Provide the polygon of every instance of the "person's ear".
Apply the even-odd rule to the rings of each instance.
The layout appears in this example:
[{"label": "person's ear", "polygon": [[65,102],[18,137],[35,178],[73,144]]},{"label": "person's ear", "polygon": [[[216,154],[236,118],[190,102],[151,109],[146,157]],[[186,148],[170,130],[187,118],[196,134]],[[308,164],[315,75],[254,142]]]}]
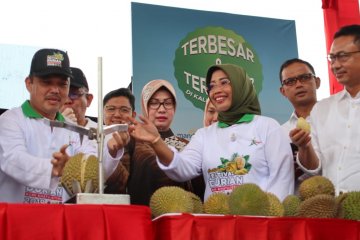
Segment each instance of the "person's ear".
[{"label": "person's ear", "polygon": [[91,94],[87,94],[86,98],[87,100],[87,107],[89,107],[93,99],[93,95]]},{"label": "person's ear", "polygon": [[282,85],[279,89],[279,91],[283,96],[287,98],[285,91]]},{"label": "person's ear", "polygon": [[33,81],[30,77],[26,77],[25,81],[26,87],[26,88],[28,91],[29,93],[31,90],[31,85],[33,82]]},{"label": "person's ear", "polygon": [[321,82],[320,78],[318,77],[316,77],[315,80],[316,85],[316,89],[319,89]]}]

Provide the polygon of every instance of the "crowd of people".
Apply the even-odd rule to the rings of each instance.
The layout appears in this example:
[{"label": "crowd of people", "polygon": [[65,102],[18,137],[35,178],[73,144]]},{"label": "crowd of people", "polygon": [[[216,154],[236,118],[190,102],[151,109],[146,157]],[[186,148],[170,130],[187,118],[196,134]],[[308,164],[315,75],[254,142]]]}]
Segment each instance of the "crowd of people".
[{"label": "crowd of people", "polygon": [[[104,125],[128,124],[129,130],[125,132],[116,132],[105,138],[103,158],[106,178],[105,193],[118,194],[129,194],[132,204],[149,205],[151,195],[159,188],[165,186],[178,186],[196,194],[203,200],[216,192],[229,193],[237,186],[246,183],[255,183],[266,192],[270,192],[282,199],[296,191],[300,182],[312,175],[323,175],[332,181],[336,189],[336,194],[360,190],[360,147],[357,143],[360,138],[360,129],[356,123],[360,116],[360,25],[343,26],[335,35],[328,57],[332,71],[338,82],[344,86],[344,90],[318,102],[316,92],[320,85],[320,78],[316,75],[314,67],[307,61],[297,58],[285,60],[279,69],[280,92],[292,105],[294,109],[288,121],[282,125],[272,118],[261,115],[261,109],[257,94],[245,68],[231,64],[220,64],[211,66],[206,73],[207,98],[204,110],[203,128],[198,129],[190,141],[176,136],[171,129],[177,106],[176,91],[169,81],[161,79],[149,81],[143,88],[140,99],[142,113],[136,120],[135,97],[129,88],[118,88],[106,94],[103,100]],[[80,139],[79,135],[65,129],[50,127],[46,120],[66,121],[80,126],[96,128],[97,123],[85,115],[93,99],[86,77],[81,68],[71,67],[67,53],[57,49],[41,49],[34,54],[29,74],[24,81],[30,97],[20,106],[7,111],[0,116],[0,202],[27,203],[62,203],[70,198],[59,183],[65,165],[70,157],[80,152],[97,156],[97,141],[86,138]],[[295,127],[299,118],[303,118],[311,124],[311,132]]]}]

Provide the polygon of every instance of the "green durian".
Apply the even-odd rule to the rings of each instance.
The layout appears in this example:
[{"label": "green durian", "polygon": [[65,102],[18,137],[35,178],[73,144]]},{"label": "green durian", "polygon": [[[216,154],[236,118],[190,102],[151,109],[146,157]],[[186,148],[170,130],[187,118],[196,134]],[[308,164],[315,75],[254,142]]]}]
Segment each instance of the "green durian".
[{"label": "green durian", "polygon": [[299,189],[299,193],[301,200],[305,200],[316,195],[323,194],[327,194],[331,196],[335,196],[335,188],[333,184],[328,178],[321,176],[314,176],[305,180],[300,184]]},{"label": "green durian", "polygon": [[229,201],[229,195],[220,192],[218,193],[214,193],[210,195],[204,203],[204,212],[210,214],[230,214],[229,204],[228,199]]},{"label": "green durian", "polygon": [[268,216],[277,216],[279,217],[284,216],[284,207],[280,200],[279,199],[276,195],[270,192],[266,192],[269,202],[270,205],[269,212]]},{"label": "green durian", "polygon": [[297,212],[297,210],[301,202],[300,198],[298,196],[294,195],[288,195],[283,201],[282,203],[284,207],[284,216],[295,216]]},{"label": "green durian", "polygon": [[248,215],[267,216],[269,213],[270,206],[268,198],[266,193],[261,190],[256,184],[249,183],[245,183],[234,188],[232,192],[229,197],[229,206],[231,214],[240,215]]},{"label": "green durian", "polygon": [[338,205],[335,200],[335,197],[327,194],[320,194],[315,196],[314,196],[307,199],[302,202],[299,206],[296,216],[302,217],[319,218],[335,218],[337,215],[338,209]]}]

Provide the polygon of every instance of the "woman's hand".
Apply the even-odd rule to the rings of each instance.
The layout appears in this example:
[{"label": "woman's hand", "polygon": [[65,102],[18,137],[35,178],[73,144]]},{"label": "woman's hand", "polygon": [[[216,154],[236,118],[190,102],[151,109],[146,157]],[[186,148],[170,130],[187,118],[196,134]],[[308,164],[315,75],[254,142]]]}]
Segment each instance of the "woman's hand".
[{"label": "woman's hand", "polygon": [[131,136],[138,140],[145,141],[154,144],[160,139],[160,135],[155,125],[148,119],[142,116],[138,116],[141,121],[136,121],[135,118],[130,118],[129,132]]}]

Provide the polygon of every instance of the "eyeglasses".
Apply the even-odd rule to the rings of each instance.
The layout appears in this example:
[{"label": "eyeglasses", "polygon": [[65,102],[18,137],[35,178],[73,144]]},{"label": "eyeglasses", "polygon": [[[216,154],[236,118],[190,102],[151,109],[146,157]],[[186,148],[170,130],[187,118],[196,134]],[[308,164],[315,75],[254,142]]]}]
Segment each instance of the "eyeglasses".
[{"label": "eyeglasses", "polygon": [[174,103],[172,99],[166,99],[162,102],[161,102],[157,100],[150,100],[148,104],[148,107],[151,109],[155,110],[159,109],[161,105],[166,109],[169,110],[169,109],[173,109],[174,107]]},{"label": "eyeglasses", "polygon": [[71,100],[75,100],[87,94],[86,92],[81,93],[77,92],[69,92],[68,96]]},{"label": "eyeglasses", "polygon": [[304,83],[310,81],[314,76],[315,78],[315,75],[311,73],[305,73],[307,74],[302,74],[295,77],[289,78],[282,81],[282,85],[291,86],[295,85],[298,80],[301,82],[299,83]]},{"label": "eyeglasses", "polygon": [[118,107],[113,106],[111,105],[107,105],[109,106],[105,106],[105,112],[109,114],[115,114],[116,110],[119,110],[121,114],[130,114],[132,110],[132,108],[124,106]]},{"label": "eyeglasses", "polygon": [[334,63],[336,60],[336,59],[340,62],[345,62],[350,58],[352,54],[359,53],[360,53],[360,51],[354,51],[352,52],[340,52],[336,54],[329,54],[327,57],[327,58],[330,63]]},{"label": "eyeglasses", "polygon": [[229,79],[225,78],[221,79],[219,82],[219,84],[217,84],[213,83],[215,82],[210,82],[208,86],[207,87],[207,93],[209,94],[211,90],[212,90],[217,87],[221,88],[221,89],[230,84],[231,81]]}]

